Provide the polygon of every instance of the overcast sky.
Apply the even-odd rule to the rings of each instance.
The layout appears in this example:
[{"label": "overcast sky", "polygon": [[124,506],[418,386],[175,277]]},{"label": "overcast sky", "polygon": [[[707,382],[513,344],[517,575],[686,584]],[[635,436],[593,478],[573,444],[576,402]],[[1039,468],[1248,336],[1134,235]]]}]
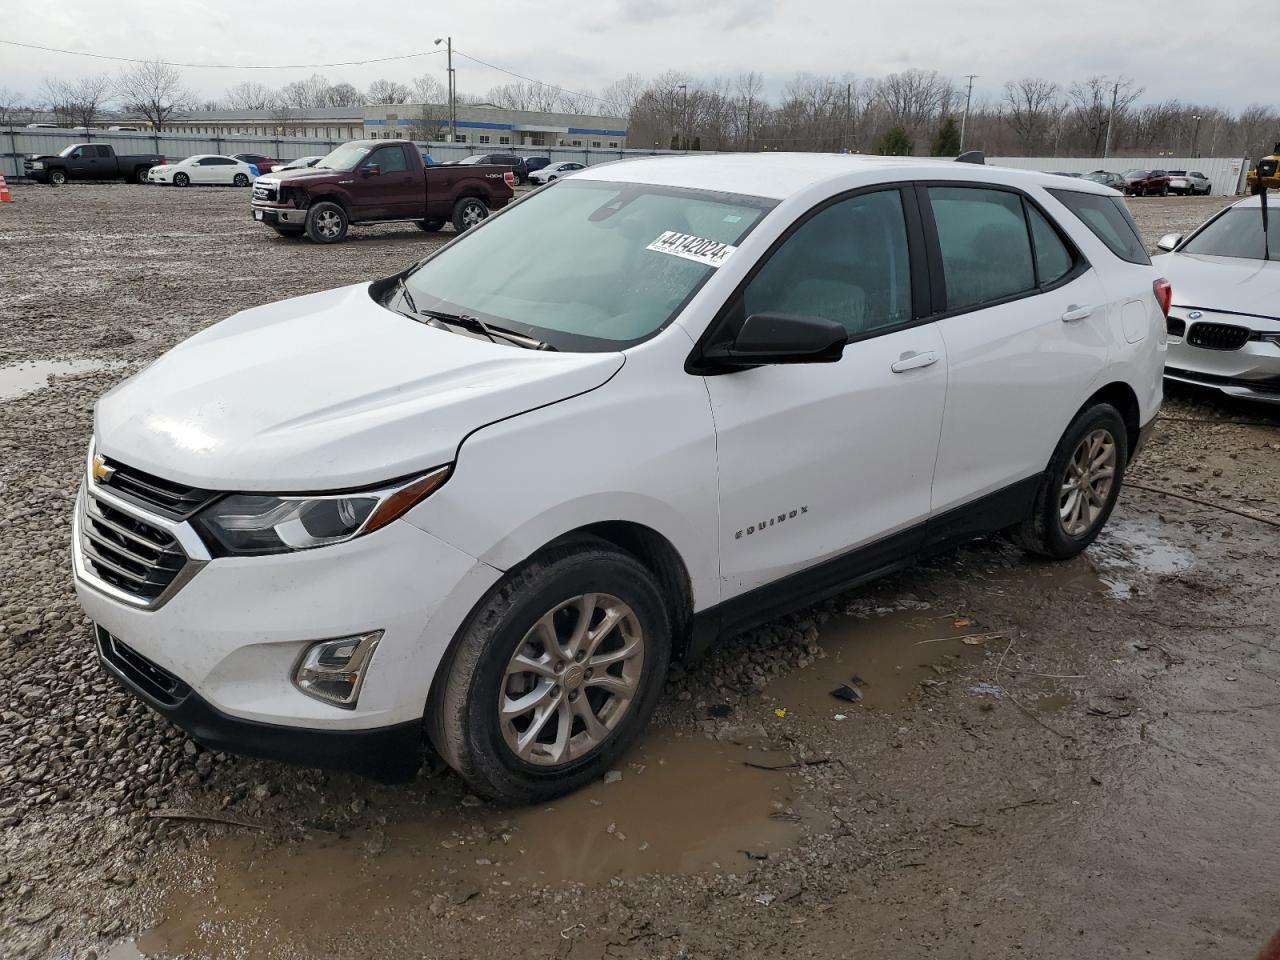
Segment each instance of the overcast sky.
[{"label": "overcast sky", "polygon": [[[369,4],[340,0],[68,0],[25,7],[37,15],[20,15],[17,0],[4,0],[2,36],[31,43],[120,56],[237,64],[324,63],[431,50],[433,38],[450,33],[459,49],[516,72],[572,89],[594,90],[630,71],[650,76],[670,67],[704,78],[758,69],[772,95],[797,71],[868,78],[912,67],[937,70],[963,83],[962,74],[978,73],[974,96],[998,99],[1004,80],[1039,75],[1065,83],[1091,75],[1128,74],[1146,89],[1143,101],[1177,98],[1236,110],[1252,102],[1276,102],[1273,71],[1280,13],[1274,3],[1082,0],[1046,4],[1032,0],[705,0],[594,0],[588,3],[511,0],[381,0]],[[37,99],[43,77],[116,70],[120,64],[0,46],[0,84]],[[348,81],[363,89],[377,77],[406,81],[427,71],[444,78],[443,55],[319,71],[334,82]],[[187,86],[204,97],[216,97],[237,81],[255,79],[275,86],[317,70],[224,70],[186,69]],[[459,90],[478,93],[512,78],[457,58]]]}]

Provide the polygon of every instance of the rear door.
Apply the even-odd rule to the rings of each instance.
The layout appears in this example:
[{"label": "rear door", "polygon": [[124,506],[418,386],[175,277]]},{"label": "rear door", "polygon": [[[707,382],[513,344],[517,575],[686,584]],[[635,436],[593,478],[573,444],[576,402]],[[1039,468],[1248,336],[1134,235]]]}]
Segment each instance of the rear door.
[{"label": "rear door", "polygon": [[1095,271],[1037,204],[1019,191],[990,185],[933,185],[920,188],[922,207],[931,242],[935,303],[944,305],[938,323],[949,359],[947,403],[933,484],[933,513],[945,514],[989,496],[988,510],[1006,509],[1016,516],[1062,435],[1107,359],[1107,297]]},{"label": "rear door", "polygon": [[715,420],[719,466],[719,543],[723,596],[726,600],[807,570],[803,588],[794,580],[777,583],[775,594],[804,593],[818,576],[837,583],[913,551],[923,536],[947,383],[945,347],[936,325],[928,320],[923,246],[911,188],[880,187],[839,197],[812,210],[798,221],[746,280],[717,322],[733,326],[752,314],[775,313],[820,317],[842,323],[850,334],[842,359],[834,363],[765,366],[705,378]]}]

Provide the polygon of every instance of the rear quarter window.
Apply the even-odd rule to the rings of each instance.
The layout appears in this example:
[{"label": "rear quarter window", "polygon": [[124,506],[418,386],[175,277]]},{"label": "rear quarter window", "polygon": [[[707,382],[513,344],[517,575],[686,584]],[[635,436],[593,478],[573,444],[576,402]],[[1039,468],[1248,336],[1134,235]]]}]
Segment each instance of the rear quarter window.
[{"label": "rear quarter window", "polygon": [[1119,258],[1128,262],[1141,265],[1150,265],[1151,261],[1142,242],[1138,229],[1122,198],[1053,188],[1047,191],[1062,203],[1100,240]]}]

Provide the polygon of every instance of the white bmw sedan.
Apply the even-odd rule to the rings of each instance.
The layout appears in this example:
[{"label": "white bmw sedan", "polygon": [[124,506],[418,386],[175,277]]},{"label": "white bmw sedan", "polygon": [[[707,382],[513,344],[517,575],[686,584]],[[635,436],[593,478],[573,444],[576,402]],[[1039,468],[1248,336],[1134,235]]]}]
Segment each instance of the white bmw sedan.
[{"label": "white bmw sedan", "polygon": [[247,188],[259,175],[257,167],[231,157],[215,155],[196,155],[177,162],[151,168],[147,176],[148,183],[185,187],[192,185],[230,185]]},{"label": "white bmw sedan", "polygon": [[1280,403],[1280,202],[1270,214],[1270,242],[1265,242],[1260,198],[1254,195],[1225,208],[1187,237],[1171,233],[1160,239],[1157,247],[1170,252],[1154,261],[1173,286],[1174,298],[1168,321],[1169,341],[1166,378],[1213,388],[1227,394],[1270,403]]},{"label": "white bmw sedan", "polygon": [[1101,531],[1161,402],[1168,286],[1156,273],[1119,194],[1084,180],[938,160],[773,153],[656,158],[597,165],[538,189],[397,274],[247,310],[199,333],[99,400],[75,513],[73,559],[76,592],[93,625],[103,670],[210,747],[402,779],[417,771],[424,734],[476,792],[511,802],[539,802],[601,777],[638,736],[659,700],[668,666],[717,638],[978,536],[1007,530],[1030,552],[1060,560],[1080,554]]}]

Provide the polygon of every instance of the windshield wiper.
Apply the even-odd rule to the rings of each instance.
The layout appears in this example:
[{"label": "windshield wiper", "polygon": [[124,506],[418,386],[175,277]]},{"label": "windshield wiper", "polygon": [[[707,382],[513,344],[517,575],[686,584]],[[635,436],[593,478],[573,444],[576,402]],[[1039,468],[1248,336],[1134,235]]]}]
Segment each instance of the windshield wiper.
[{"label": "windshield wiper", "polygon": [[496,338],[501,338],[516,345],[535,350],[554,351],[555,347],[548,343],[501,327],[489,324],[475,316],[451,313],[434,309],[416,311],[419,315],[485,335],[491,342],[496,342]]}]

